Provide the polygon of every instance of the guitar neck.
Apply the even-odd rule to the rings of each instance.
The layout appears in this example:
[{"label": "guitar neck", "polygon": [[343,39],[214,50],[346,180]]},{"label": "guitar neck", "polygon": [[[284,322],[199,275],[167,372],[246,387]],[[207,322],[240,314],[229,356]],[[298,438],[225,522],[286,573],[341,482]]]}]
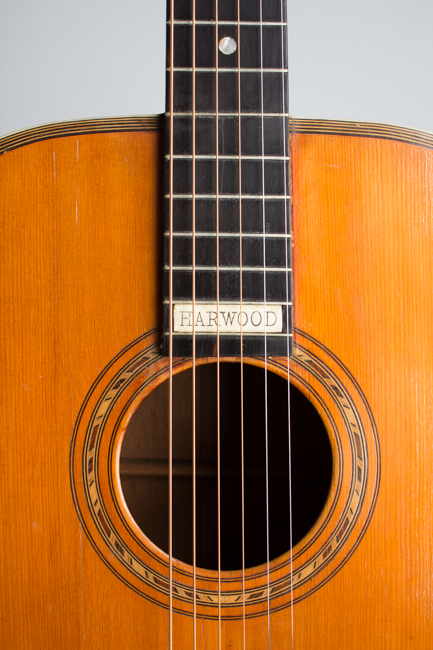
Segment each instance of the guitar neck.
[{"label": "guitar neck", "polygon": [[289,158],[287,98],[287,35],[285,5],[279,0],[271,0],[262,5],[258,1],[228,0],[217,2],[174,0],[168,11],[167,104],[165,168],[164,338],[167,355],[171,336],[174,356],[191,356],[194,342],[196,356],[216,356],[217,345],[222,356],[255,355],[288,355],[292,333],[291,295]]}]

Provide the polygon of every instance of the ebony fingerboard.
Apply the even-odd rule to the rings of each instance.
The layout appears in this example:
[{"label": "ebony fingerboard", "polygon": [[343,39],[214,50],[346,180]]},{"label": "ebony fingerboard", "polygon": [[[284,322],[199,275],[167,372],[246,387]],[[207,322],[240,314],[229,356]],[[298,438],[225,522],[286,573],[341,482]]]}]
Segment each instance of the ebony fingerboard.
[{"label": "ebony fingerboard", "polygon": [[[240,0],[239,17],[237,0],[196,0],[194,22],[192,0],[174,0],[174,20],[171,24],[171,6],[169,1],[167,31],[168,53],[165,170],[164,295],[164,352],[168,355],[169,323],[172,319],[173,356],[192,356],[192,330],[194,330],[196,356],[216,356],[218,335],[220,356],[238,356],[242,350],[246,356],[287,355],[291,349],[292,333],[289,136],[287,90],[286,9],[279,0]],[[228,55],[216,46],[227,37],[232,50]]]}]

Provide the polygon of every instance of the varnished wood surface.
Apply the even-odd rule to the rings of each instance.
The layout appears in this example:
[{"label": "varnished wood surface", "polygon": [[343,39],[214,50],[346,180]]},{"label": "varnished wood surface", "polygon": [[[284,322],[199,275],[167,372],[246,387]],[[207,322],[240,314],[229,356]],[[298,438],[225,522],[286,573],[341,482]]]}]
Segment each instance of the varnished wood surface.
[{"label": "varnished wood surface", "polygon": [[[103,562],[81,527],[71,494],[69,456],[73,427],[86,394],[105,365],[140,335],[160,324],[161,282],[161,133],[133,130],[127,132],[67,135],[17,147],[0,157],[2,238],[1,311],[2,435],[0,440],[1,468],[1,596],[0,641],[3,648],[168,648],[168,611],[135,593],[110,570],[118,562],[107,545]],[[294,648],[391,649],[431,647],[432,641],[432,493],[431,489],[433,364],[431,338],[432,298],[432,194],[433,154],[425,140],[422,147],[355,130],[355,135],[333,123],[332,133],[316,133],[318,124],[305,122],[292,136],[295,326],[327,348],[347,368],[365,396],[377,428],[381,458],[380,486],[372,518],[357,548],[334,577],[293,607]],[[246,648],[289,647],[292,633],[290,607],[266,616],[246,620]],[[192,649],[192,617],[174,614],[174,648]],[[198,619],[197,648],[218,648],[218,621]],[[222,621],[222,648],[242,647],[242,621]]]},{"label": "varnished wood surface", "polygon": [[[71,494],[68,465],[72,431],[79,408],[92,382],[106,363],[127,344],[159,321],[160,305],[159,210],[162,191],[158,178],[161,156],[159,133],[154,132],[69,136],[24,146],[1,157],[2,264],[1,285],[2,306],[1,367],[5,384],[2,394],[2,412],[5,416],[1,447],[2,469],[1,492],[2,529],[0,638],[2,648],[55,648],[140,647],[148,632],[147,617],[141,600],[119,582],[99,560],[80,527]],[[165,629],[151,631],[155,643],[166,636]]]},{"label": "varnished wood surface", "polygon": [[293,139],[293,169],[296,325],[327,344],[356,377],[368,400],[377,425],[382,457],[381,485],[374,517],[357,552],[329,586],[328,598],[320,607],[306,602],[301,608],[310,625],[297,625],[296,636],[304,639],[299,645],[306,648],[314,633],[323,639],[333,634],[329,647],[414,648],[430,647],[432,641],[431,538],[432,493],[429,477],[432,458],[432,345],[431,341],[432,293],[432,151],[393,141],[354,137],[297,135]]}]

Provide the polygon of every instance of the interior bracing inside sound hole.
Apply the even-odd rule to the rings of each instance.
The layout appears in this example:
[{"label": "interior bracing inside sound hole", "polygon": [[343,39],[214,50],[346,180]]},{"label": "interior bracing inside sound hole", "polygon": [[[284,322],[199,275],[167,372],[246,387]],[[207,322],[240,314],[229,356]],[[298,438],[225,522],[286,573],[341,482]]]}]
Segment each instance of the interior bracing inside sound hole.
[{"label": "interior bracing inside sound hole", "polygon": [[[267,391],[269,480],[269,509],[266,502],[265,371],[257,367],[244,364],[244,459],[245,565],[252,568],[267,561],[267,511],[269,516],[269,559],[275,558],[290,549],[288,449],[287,381],[269,371]],[[136,523],[157,546],[168,551],[168,380],[155,389],[142,403],[132,418],[125,435],[121,453],[120,468],[121,483],[126,503]],[[318,413],[302,393],[290,385],[292,460],[292,533],[293,545],[301,540],[312,527],[323,508],[330,488],[332,469],[332,452],[327,432]],[[196,474],[197,566],[208,569],[218,569],[217,462],[217,373],[216,363],[197,367],[196,450],[197,457]],[[241,395],[240,382],[241,365],[237,363],[221,363],[221,370],[221,561],[223,570],[242,569]],[[173,556],[192,565],[192,370],[187,370],[173,377]]]}]

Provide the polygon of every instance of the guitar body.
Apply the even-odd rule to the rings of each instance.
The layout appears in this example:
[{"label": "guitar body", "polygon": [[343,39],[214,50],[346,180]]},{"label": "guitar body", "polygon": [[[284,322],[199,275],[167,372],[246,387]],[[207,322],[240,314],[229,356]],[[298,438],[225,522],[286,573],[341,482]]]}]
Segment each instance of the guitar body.
[{"label": "guitar body", "polygon": [[[2,648],[164,649],[169,647],[168,571],[166,555],[145,539],[122,500],[117,465],[127,420],[140,402],[167,374],[167,364],[157,347],[162,310],[162,129],[159,117],[72,123],[31,130],[0,141],[2,246],[1,302],[2,412],[0,505],[1,511],[1,568],[0,643]],[[332,486],[323,512],[306,537],[294,547],[292,589],[288,589],[289,555],[272,563],[272,594],[263,596],[268,579],[262,567],[247,570],[247,588],[251,603],[243,610],[229,595],[242,589],[241,572],[224,573],[221,612],[221,648],[236,648],[253,648],[289,647],[293,636],[295,649],[426,648],[432,644],[432,576],[433,356],[430,331],[433,318],[433,216],[432,211],[433,137],[402,129],[298,120],[291,123],[294,260],[294,303],[295,349],[291,379],[312,402],[327,426],[334,458]],[[190,569],[175,560],[173,580],[180,586],[173,601],[173,649],[193,648]],[[218,648],[219,625],[214,572],[198,570],[198,592],[208,594],[209,604],[198,603],[197,648]],[[112,394],[106,410],[101,402],[133,361],[137,373],[130,388]],[[100,508],[91,501],[97,463]],[[284,378],[286,360],[276,358],[272,369]],[[102,433],[96,432],[95,421],[109,408]]]}]

